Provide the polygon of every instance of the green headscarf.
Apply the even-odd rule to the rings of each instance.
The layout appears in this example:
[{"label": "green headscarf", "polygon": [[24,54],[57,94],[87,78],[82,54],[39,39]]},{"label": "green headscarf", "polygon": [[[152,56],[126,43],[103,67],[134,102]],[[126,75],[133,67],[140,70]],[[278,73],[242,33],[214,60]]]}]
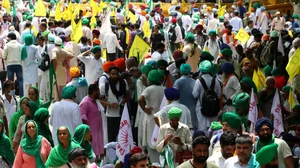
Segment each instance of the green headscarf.
[{"label": "green headscarf", "polygon": [[54,145],[51,132],[49,126],[49,125],[44,122],[49,117],[49,113],[48,109],[44,108],[40,108],[35,112],[34,116],[34,120],[37,124],[39,130],[38,134],[44,137],[48,140],[52,147],[54,147]]},{"label": "green headscarf", "polygon": [[9,138],[12,140],[17,129],[18,122],[21,116],[24,115],[24,112],[22,108],[22,103],[24,99],[27,99],[29,102],[29,98],[27,97],[22,97],[20,100],[19,104],[18,108],[19,107],[18,111],[13,114],[10,120],[9,131]]},{"label": "green headscarf", "polygon": [[147,64],[147,65],[142,66],[141,69],[142,74],[146,75],[146,74],[150,73],[149,72],[152,68],[152,66]]},{"label": "green headscarf", "polygon": [[44,102],[40,99],[39,92],[38,88],[34,86],[29,87],[33,89],[34,89],[37,95],[37,99],[34,101],[39,108],[42,104]]},{"label": "green headscarf", "polygon": [[[69,128],[66,127],[68,131],[69,136],[68,141],[69,139],[69,147],[66,149],[63,148],[61,143],[58,138],[58,140],[59,144],[54,147],[51,151],[49,156],[45,165],[48,167],[59,167],[63,165],[68,163],[68,155],[71,150],[75,148],[82,148],[76,143],[71,141],[71,133],[69,129]],[[57,138],[58,136],[58,130],[60,129],[57,129]]]},{"label": "green headscarf", "polygon": [[0,118],[0,124],[2,125],[2,129],[0,133],[0,156],[4,157],[9,163],[11,165],[13,164],[15,157],[9,138],[4,134],[4,124],[2,120]]},{"label": "green headscarf", "polygon": [[24,61],[27,57],[27,52],[26,47],[32,45],[33,43],[33,38],[31,34],[26,34],[28,35],[25,35],[24,39],[24,43],[26,43],[22,46],[21,53],[21,60]]},{"label": "green headscarf", "polygon": [[272,76],[280,76],[280,73],[279,68],[276,68],[271,71]]},{"label": "green headscarf", "polygon": [[[20,145],[20,146],[24,152],[25,153],[31,156],[35,157],[36,165],[36,166],[40,168],[45,167],[45,166],[40,154],[40,150],[42,143],[42,138],[44,138],[40,135],[38,135],[38,127],[36,123],[32,120],[28,120],[25,124],[24,129],[24,138],[21,140]],[[27,133],[27,126],[29,122],[33,122],[36,127],[36,134],[33,141]]]},{"label": "green headscarf", "polygon": [[282,90],[284,92],[285,92],[289,93],[291,89],[291,87],[287,85],[283,87]]},{"label": "green headscarf", "polygon": [[223,127],[221,123],[219,122],[214,121],[213,123],[212,121],[210,128],[213,130],[219,130],[223,128],[221,127]]},{"label": "green headscarf", "polygon": [[84,137],[87,132],[90,131],[90,127],[88,125],[84,124],[80,124],[80,125],[76,127],[75,132],[74,130],[73,140],[75,143],[80,144],[81,147],[86,150],[86,151],[88,155],[88,159],[92,159],[94,155],[93,149],[89,141],[88,140],[84,141]]},{"label": "green headscarf", "polygon": [[266,65],[268,66],[265,66],[263,70],[266,77],[267,76],[270,74],[271,74],[272,69],[270,65]]},{"label": "green headscarf", "polygon": [[[35,113],[39,108],[34,101],[29,101],[29,105],[31,117],[33,118]],[[26,122],[31,119],[27,116],[25,116],[25,122]]]}]

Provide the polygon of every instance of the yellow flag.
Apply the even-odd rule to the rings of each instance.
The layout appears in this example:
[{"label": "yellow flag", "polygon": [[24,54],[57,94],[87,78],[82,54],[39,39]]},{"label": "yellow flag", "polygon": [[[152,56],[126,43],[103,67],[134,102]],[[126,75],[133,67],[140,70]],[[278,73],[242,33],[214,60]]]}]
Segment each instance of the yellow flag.
[{"label": "yellow flag", "polygon": [[96,16],[98,12],[98,7],[95,2],[96,1],[92,0],[90,2],[90,6],[92,10],[92,16]]},{"label": "yellow flag", "polygon": [[3,0],[2,5],[7,11],[7,13],[10,13],[11,8],[10,1],[8,0]]},{"label": "yellow flag", "polygon": [[248,12],[251,13],[252,4],[252,0],[250,0],[249,7],[248,8]]},{"label": "yellow flag", "polygon": [[62,17],[61,11],[60,8],[60,3],[57,3],[56,10],[55,15],[56,13],[55,18],[55,20],[58,21],[60,21]]},{"label": "yellow flag", "polygon": [[72,28],[71,39],[73,41],[76,43],[78,43],[82,36],[83,36],[82,29],[82,20],[78,20],[80,21],[76,24],[73,18],[72,17],[71,24]]},{"label": "yellow flag", "polygon": [[248,33],[247,33],[242,27],[236,35],[235,34],[235,39],[239,40],[242,44],[245,44],[248,40],[250,37]]},{"label": "yellow flag", "polygon": [[35,12],[35,16],[46,16],[46,11],[47,9],[43,1],[44,0],[38,0],[37,4],[36,5]]},{"label": "yellow flag", "polygon": [[286,71],[287,71],[290,78],[289,81],[293,81],[292,80],[295,76],[296,75],[300,72],[300,49],[298,48],[289,60],[289,61],[286,67]]},{"label": "yellow flag", "polygon": [[133,25],[134,24],[135,24],[137,20],[136,16],[130,11],[128,13],[128,17]]},{"label": "yellow flag", "polygon": [[100,14],[103,10],[104,5],[105,5],[103,1],[101,0],[100,1],[100,2],[98,6],[98,11]]},{"label": "yellow flag", "polygon": [[95,26],[96,20],[95,16],[92,16],[91,19],[91,30],[93,30]]},{"label": "yellow flag", "polygon": [[253,78],[252,79],[255,84],[257,88],[257,91],[260,91],[262,88],[266,86],[266,79],[263,73],[260,69],[256,69],[258,70],[254,70]]},{"label": "yellow flag", "polygon": [[72,18],[75,19],[79,17],[80,10],[80,6],[78,4],[72,14]]},{"label": "yellow flag", "polygon": [[145,37],[150,38],[151,36],[151,31],[149,21],[146,20],[147,21],[144,21],[142,28],[143,33],[144,31],[144,39]]},{"label": "yellow flag", "polygon": [[219,7],[218,12],[218,17],[223,16],[225,15],[226,5],[225,6]]},{"label": "yellow flag", "polygon": [[291,87],[289,94],[288,103],[289,101],[290,111],[292,111],[293,107],[297,104],[293,93],[293,92]]},{"label": "yellow flag", "polygon": [[130,37],[129,33],[129,29],[127,27],[125,28],[126,34],[126,43],[128,46],[129,43],[129,38],[130,40],[129,36]]},{"label": "yellow flag", "polygon": [[68,8],[64,13],[65,16],[66,14],[66,19],[64,20],[71,20],[72,19],[73,11],[73,4],[71,3],[69,3]]},{"label": "yellow flag", "polygon": [[218,6],[220,9],[221,5],[221,0],[218,0]]},{"label": "yellow flag", "polygon": [[142,39],[137,35],[136,35],[134,39],[133,43],[130,49],[129,56],[130,57],[137,57],[140,63],[141,63],[146,54],[149,52],[150,46]]}]

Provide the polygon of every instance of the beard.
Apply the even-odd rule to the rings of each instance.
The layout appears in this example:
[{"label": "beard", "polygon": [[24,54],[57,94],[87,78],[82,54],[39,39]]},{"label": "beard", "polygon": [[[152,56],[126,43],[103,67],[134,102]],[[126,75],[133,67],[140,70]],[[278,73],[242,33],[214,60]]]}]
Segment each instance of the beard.
[{"label": "beard", "polygon": [[272,140],[272,134],[269,134],[265,135],[259,136],[259,139],[263,142],[268,142]]},{"label": "beard", "polygon": [[80,166],[76,165],[73,161],[71,164],[72,168],[89,168],[90,166],[89,162],[85,165]]},{"label": "beard", "polygon": [[227,159],[233,156],[233,154],[231,153],[222,153],[223,157],[226,159]]},{"label": "beard", "polygon": [[278,164],[272,165],[268,164],[264,167],[267,168],[278,168]]},{"label": "beard", "polygon": [[194,155],[193,158],[194,161],[198,163],[205,163],[208,158],[208,156],[202,156],[198,157]]}]

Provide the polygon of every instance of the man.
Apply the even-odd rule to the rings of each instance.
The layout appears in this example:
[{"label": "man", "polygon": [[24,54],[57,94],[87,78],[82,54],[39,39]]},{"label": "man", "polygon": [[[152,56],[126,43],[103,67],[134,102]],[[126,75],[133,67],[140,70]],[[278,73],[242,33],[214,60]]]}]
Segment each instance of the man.
[{"label": "man", "polygon": [[207,35],[203,34],[203,26],[199,24],[195,27],[196,34],[195,35],[195,42],[199,45],[200,45],[201,48],[204,49],[204,45],[207,40],[209,39]]},{"label": "man", "polygon": [[231,131],[224,131],[221,136],[220,139],[221,148],[221,152],[215,153],[207,159],[221,168],[223,167],[226,160],[227,159],[233,156],[234,156],[235,150],[235,145],[236,134]]},{"label": "man", "polygon": [[256,153],[256,161],[260,164],[261,168],[278,168],[279,165],[277,151],[278,145],[276,143],[272,143],[272,144],[264,146],[260,151]]},{"label": "man", "polygon": [[60,100],[61,99],[60,97],[62,88],[66,85],[67,80],[66,69],[67,62],[73,58],[74,56],[73,54],[67,51],[60,46],[64,43],[63,42],[62,39],[58,37],[55,37],[55,48],[52,49],[52,59],[53,65],[56,75],[57,89],[58,89],[55,95],[56,100]]},{"label": "man", "polygon": [[52,107],[51,117],[50,119],[50,123],[53,128],[52,135],[54,143],[54,145],[57,145],[58,143],[57,135],[55,130],[56,130],[61,126],[65,126],[69,128],[72,135],[73,135],[75,129],[78,125],[82,124],[79,105],[75,103],[76,99],[76,87],[74,86],[67,86],[62,89],[62,100],[54,103]]},{"label": "man", "polygon": [[201,168],[217,168],[219,167],[215,164],[209,161],[207,161],[209,152],[208,148],[210,145],[209,138],[205,136],[201,135],[197,137],[193,140],[192,147],[193,159],[186,161],[177,167],[178,168],[196,168],[194,167]]},{"label": "man", "polygon": [[[185,151],[190,149],[192,144],[191,134],[188,126],[180,122],[179,121],[181,117],[182,113],[182,110],[176,107],[172,107],[168,112],[168,117],[170,121],[160,127],[159,134],[157,141],[156,149],[160,154],[168,143],[172,149],[174,158],[176,158],[177,151],[178,152],[180,152]],[[178,163],[175,159],[175,164]]]},{"label": "man", "polygon": [[261,12],[257,21],[258,23],[259,31],[260,29],[261,33],[266,34],[267,32],[268,26],[269,14],[267,12],[265,7],[261,6],[260,8]]},{"label": "man", "polygon": [[89,163],[88,157],[86,152],[85,149],[81,148],[75,148],[71,150],[68,155],[68,159],[71,167],[74,168],[89,168],[91,167]]},{"label": "man", "polygon": [[158,26],[160,25],[155,25],[153,31],[153,33],[151,35],[150,41],[152,49],[155,51],[158,49],[157,46],[158,43],[163,43],[165,42],[164,35],[159,32],[160,27]]},{"label": "man", "polygon": [[108,70],[109,75],[108,82],[100,86],[101,103],[106,107],[107,124],[108,132],[108,141],[111,142],[115,142],[118,134],[119,129],[120,128],[115,125],[120,125],[121,115],[122,114],[124,105],[127,100],[128,92],[128,86],[124,79],[121,78],[119,74],[120,72],[119,68],[115,66],[111,66]]},{"label": "man", "polygon": [[255,160],[255,156],[256,155],[252,154],[252,138],[248,135],[241,135],[237,137],[235,141],[236,145],[236,156],[231,157],[226,160],[224,165],[223,168],[246,168],[259,167],[259,166],[258,162]]},{"label": "man", "polygon": [[14,76],[16,73],[17,81],[18,81],[19,93],[20,97],[23,97],[23,79],[21,59],[21,51],[22,47],[20,43],[18,43],[16,39],[16,35],[14,33],[10,33],[7,35],[8,41],[4,47],[2,58],[6,61],[7,69],[7,75],[9,80],[13,81],[15,80]]},{"label": "man", "polygon": [[214,18],[208,21],[207,30],[207,32],[214,31],[212,30],[216,31],[218,27],[219,22],[218,15],[219,14],[214,14],[214,16],[213,14]]},{"label": "man", "polygon": [[222,56],[218,61],[219,66],[222,67],[223,64],[227,62],[231,63],[232,65],[233,63],[234,68],[234,72],[237,76],[239,79],[241,76],[241,70],[240,66],[238,62],[232,58],[232,55],[233,53],[231,49],[226,48],[221,51]]},{"label": "man", "polygon": [[239,12],[235,10],[234,12],[234,16],[230,21],[230,25],[232,25],[232,31],[234,32],[238,32],[242,27],[243,29],[243,24],[242,20],[239,16]]},{"label": "man", "polygon": [[255,126],[255,130],[259,138],[255,143],[254,146],[254,153],[256,153],[260,151],[262,147],[263,147],[272,143],[276,143],[278,146],[277,150],[278,156],[278,161],[279,163],[278,168],[292,168],[294,167],[293,162],[293,157],[290,149],[287,143],[284,141],[275,137],[273,133],[273,126],[271,122],[268,118],[263,117],[263,118],[258,119]]},{"label": "man", "polygon": [[152,53],[151,58],[151,59],[156,61],[164,59],[163,60],[169,61],[168,60],[168,56],[166,52],[164,51],[165,49],[165,45],[161,42],[160,42],[156,44],[156,48],[155,52]]},{"label": "man", "polygon": [[106,62],[102,65],[103,73],[99,78],[99,82],[98,83],[99,88],[108,81],[109,77],[108,71],[110,67],[114,66],[114,62],[108,61]]},{"label": "man", "polygon": [[101,113],[98,106],[96,102],[100,97],[100,91],[97,85],[95,84],[90,84],[88,90],[88,96],[85,97],[81,102],[79,106],[80,106],[80,114],[83,123],[89,125],[91,129],[92,140],[91,145],[92,143],[93,150],[96,156],[96,163],[100,155],[104,154],[103,130],[102,118]]},{"label": "man", "polygon": [[7,119],[8,126],[9,126],[10,120],[12,116],[18,109],[18,104],[15,95],[14,82],[9,80],[8,80],[6,81],[5,81],[2,87],[3,91],[4,89],[4,95],[3,93],[2,98],[4,106]]},{"label": "man", "polygon": [[173,51],[180,49],[180,46],[183,38],[181,29],[179,25],[177,24],[177,20],[176,18],[172,18],[171,23],[172,21],[172,25],[171,25],[168,33],[169,37],[170,46],[171,48],[171,52],[175,52]]},{"label": "man", "polygon": [[101,76],[103,72],[102,68],[102,64],[101,53],[102,53],[101,48],[98,44],[96,47],[95,45],[92,49],[82,53],[83,54],[78,55],[78,57],[77,58],[85,64],[85,76],[88,82],[88,84],[92,84],[96,81],[97,81],[100,76]]},{"label": "man", "polygon": [[203,51],[209,51],[210,54],[214,57],[214,61],[216,60],[219,55],[221,51],[220,48],[221,42],[216,38],[217,36],[216,32],[217,31],[213,30],[208,33],[209,37],[209,39],[205,42],[204,46]]},{"label": "man", "polygon": [[233,112],[236,114],[239,116],[240,116],[242,124],[242,130],[243,132],[247,132],[249,130],[248,127],[248,115],[250,104],[250,98],[249,94],[245,92],[241,92],[236,95],[232,101],[232,105],[236,110]]},{"label": "man", "polygon": [[180,97],[180,91],[174,88],[166,88],[164,91],[165,96],[168,101],[168,105],[164,106],[160,111],[155,114],[154,115],[154,119],[157,125],[160,125],[158,126],[165,124],[169,122],[168,115],[168,111],[174,107],[175,107],[181,110],[182,112],[181,119],[180,117],[180,122],[186,125],[190,128],[192,128],[191,115],[189,109],[184,105],[179,103],[178,101]]},{"label": "man", "polygon": [[130,157],[130,163],[131,167],[129,168],[147,168],[149,163],[148,158],[148,156],[146,154],[142,153],[137,153],[135,154]]},{"label": "man", "polygon": [[231,25],[227,25],[226,28],[226,32],[227,33],[223,34],[222,39],[223,43],[227,44],[231,46],[236,46],[237,44],[236,38],[235,40],[234,37],[234,33],[232,31],[233,27]]},{"label": "man", "polygon": [[251,32],[254,27],[254,21],[251,20],[247,22],[247,25],[244,30],[250,35],[251,35]]},{"label": "man", "polygon": [[116,48],[118,48],[123,54],[123,50],[119,43],[119,42],[115,33],[114,34],[115,28],[116,27],[112,27],[112,32],[110,32],[106,33],[104,37],[103,44],[104,48],[108,49],[107,50],[107,61],[113,61],[117,59],[117,54],[116,56],[117,51]]},{"label": "man", "polygon": [[89,20],[86,18],[85,17],[82,21],[82,35],[83,37],[87,37],[88,41],[88,44],[91,45],[92,43],[93,38],[92,37],[92,32],[88,25],[89,25]]},{"label": "man", "polygon": [[289,51],[288,58],[290,59],[297,49],[299,48],[300,44],[300,38],[298,37],[296,37],[292,42],[292,46],[293,46],[291,50]]},{"label": "man", "polygon": [[86,79],[82,77],[81,78],[80,69],[76,66],[74,66],[70,68],[70,75],[72,78],[72,80],[65,86],[75,86],[77,88],[76,91],[76,102],[79,104],[84,97],[88,94],[88,84]]},{"label": "man", "polygon": [[274,18],[270,24],[271,26],[271,31],[274,30],[280,31],[283,30],[285,23],[285,18],[283,17],[281,17],[281,13],[279,11],[277,12],[276,13],[276,18]]}]

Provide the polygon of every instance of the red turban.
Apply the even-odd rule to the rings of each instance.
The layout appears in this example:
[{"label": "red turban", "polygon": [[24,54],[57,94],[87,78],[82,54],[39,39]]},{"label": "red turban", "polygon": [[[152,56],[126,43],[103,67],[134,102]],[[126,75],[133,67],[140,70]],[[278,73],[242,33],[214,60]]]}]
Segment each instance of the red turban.
[{"label": "red turban", "polygon": [[136,146],[131,150],[130,154],[131,152],[132,155],[138,153],[142,153],[143,151],[141,150],[143,149],[137,146]]},{"label": "red turban", "polygon": [[114,62],[107,61],[109,62],[105,62],[102,66],[102,68],[104,72],[108,72],[108,69],[112,66],[114,66]]}]

